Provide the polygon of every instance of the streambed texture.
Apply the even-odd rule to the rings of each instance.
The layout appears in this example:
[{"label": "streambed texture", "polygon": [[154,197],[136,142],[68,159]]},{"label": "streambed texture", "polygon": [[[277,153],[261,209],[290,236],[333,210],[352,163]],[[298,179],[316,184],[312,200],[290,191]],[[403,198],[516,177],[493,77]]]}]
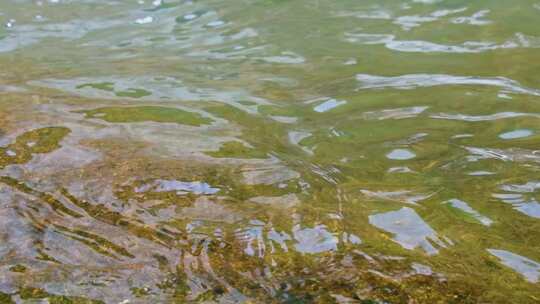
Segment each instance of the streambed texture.
[{"label": "streambed texture", "polygon": [[0,9],[0,303],[430,303],[540,303],[540,2],[536,0],[367,0],[363,1],[297,0],[199,0],[1,0]]}]

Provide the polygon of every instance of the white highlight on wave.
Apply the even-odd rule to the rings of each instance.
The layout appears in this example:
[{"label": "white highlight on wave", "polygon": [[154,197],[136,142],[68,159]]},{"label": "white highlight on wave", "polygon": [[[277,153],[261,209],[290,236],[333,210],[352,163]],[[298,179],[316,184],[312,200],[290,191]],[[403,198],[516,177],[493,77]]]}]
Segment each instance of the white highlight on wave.
[{"label": "white highlight on wave", "polygon": [[359,74],[355,77],[360,83],[359,89],[380,89],[384,88],[407,89],[411,89],[423,87],[429,87],[445,85],[464,85],[489,86],[498,87],[514,93],[531,95],[536,96],[540,96],[540,90],[538,89],[524,87],[517,81],[504,77],[488,77],[466,76],[458,76],[442,74],[409,74],[397,76],[392,76],[388,77],[365,74]]},{"label": "white highlight on wave", "polygon": [[438,53],[478,53],[502,49],[529,48],[536,48],[540,47],[540,38],[527,36],[521,33],[516,33],[514,38],[508,40],[500,44],[492,42],[476,41],[467,41],[460,44],[452,45],[442,44],[421,40],[398,40],[395,35],[387,34],[351,33],[345,33],[345,41],[353,43],[357,43],[365,45],[373,45],[382,44],[387,48],[391,50],[403,52]]}]

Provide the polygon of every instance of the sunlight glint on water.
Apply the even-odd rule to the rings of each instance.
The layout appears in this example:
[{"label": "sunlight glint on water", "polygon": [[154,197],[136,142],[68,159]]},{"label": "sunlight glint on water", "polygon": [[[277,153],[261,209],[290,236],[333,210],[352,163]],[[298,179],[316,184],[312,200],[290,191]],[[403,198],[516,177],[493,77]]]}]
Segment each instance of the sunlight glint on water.
[{"label": "sunlight glint on water", "polygon": [[540,2],[527,0],[505,1],[498,0],[460,1],[443,0],[289,1],[260,0],[200,1],[174,0],[138,1],[5,0],[0,3],[0,296],[0,303],[483,303],[539,303],[540,265],[540,144]]}]

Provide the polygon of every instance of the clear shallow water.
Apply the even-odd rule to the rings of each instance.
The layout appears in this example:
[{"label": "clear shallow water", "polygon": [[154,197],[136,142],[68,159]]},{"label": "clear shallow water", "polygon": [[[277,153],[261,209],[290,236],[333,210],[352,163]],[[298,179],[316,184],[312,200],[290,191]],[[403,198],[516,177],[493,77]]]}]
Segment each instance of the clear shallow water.
[{"label": "clear shallow water", "polygon": [[540,113],[540,2],[536,1],[294,1],[43,1],[5,0],[0,8],[0,303],[364,303],[509,303],[539,303],[540,207],[538,124]]}]

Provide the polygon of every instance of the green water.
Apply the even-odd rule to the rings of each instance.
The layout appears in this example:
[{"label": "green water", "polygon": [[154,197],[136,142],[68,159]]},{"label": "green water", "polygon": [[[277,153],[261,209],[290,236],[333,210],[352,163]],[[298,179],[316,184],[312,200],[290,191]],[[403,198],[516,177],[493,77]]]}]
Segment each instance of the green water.
[{"label": "green water", "polygon": [[273,1],[267,0],[192,1],[4,0],[0,6],[0,303],[518,303],[540,303],[540,1],[458,0]]}]

